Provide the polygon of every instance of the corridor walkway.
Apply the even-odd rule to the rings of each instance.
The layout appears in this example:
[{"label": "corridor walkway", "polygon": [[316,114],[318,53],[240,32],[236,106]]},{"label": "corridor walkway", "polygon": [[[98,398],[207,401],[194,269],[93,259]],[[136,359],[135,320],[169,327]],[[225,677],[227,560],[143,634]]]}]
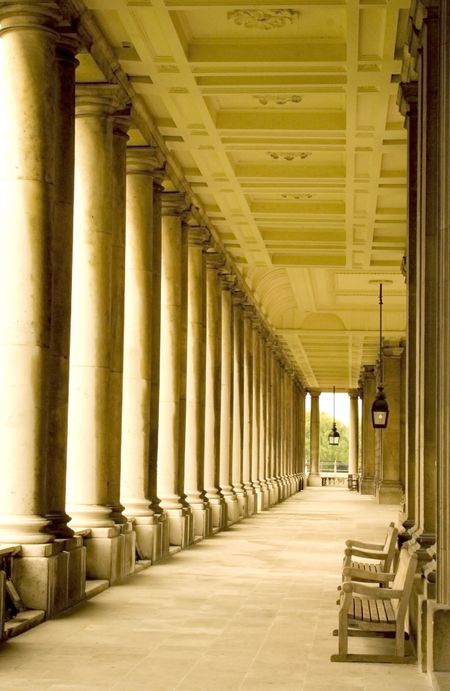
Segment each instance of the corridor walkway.
[{"label": "corridor walkway", "polygon": [[151,567],[128,580],[125,584],[109,589],[71,614],[49,622],[5,644],[0,650],[0,689],[66,691],[70,690],[113,689],[119,691],[265,691],[335,691],[423,691],[432,687],[415,666],[330,663],[329,655],[336,651],[337,639],[330,634],[337,622],[336,592],[345,537],[354,536],[379,540],[388,522],[396,517],[394,509],[376,505],[371,497],[356,496],[343,489],[310,488],[275,507],[172,557],[167,563]]}]

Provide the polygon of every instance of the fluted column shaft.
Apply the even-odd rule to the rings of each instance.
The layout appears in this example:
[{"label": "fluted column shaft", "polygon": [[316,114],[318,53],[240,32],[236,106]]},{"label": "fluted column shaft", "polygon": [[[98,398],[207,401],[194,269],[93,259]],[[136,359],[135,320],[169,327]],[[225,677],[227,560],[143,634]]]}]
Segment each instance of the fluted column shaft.
[{"label": "fluted column shaft", "polygon": [[320,486],[321,484],[320,470],[319,461],[320,463],[319,455],[320,423],[320,417],[319,400],[320,392],[315,390],[310,391],[311,401],[310,424],[310,452],[311,466],[308,478],[308,485],[313,486]]},{"label": "fluted column shaft", "polygon": [[[112,468],[111,449],[111,370],[113,350],[113,320],[111,274],[113,265],[114,204],[113,199],[115,160],[113,138],[114,116],[119,106],[120,93],[117,87],[103,85],[94,87],[80,87],[77,93],[74,240],[72,295],[72,310],[67,473],[67,502],[75,527],[106,527],[112,525],[111,508],[117,497],[111,493],[110,479],[117,469]],[[120,334],[117,330],[114,335],[119,338]]]},{"label": "fluted column shaft", "polygon": [[150,506],[148,475],[149,476],[151,372],[151,358],[153,329],[152,312],[153,231],[154,221],[153,196],[153,172],[156,162],[150,147],[131,147],[127,155],[125,298],[123,395],[122,418],[122,450],[121,496],[127,514],[134,517],[151,516],[153,512]]},{"label": "fluted column shaft", "polygon": [[268,447],[268,432],[267,413],[268,407],[267,384],[267,346],[265,338],[260,336],[259,340],[260,356],[260,379],[259,396],[260,400],[259,407],[260,414],[259,435],[259,478],[262,494],[262,509],[267,509],[269,505],[269,490],[267,482],[268,475],[267,471]]},{"label": "fluted column shaft", "polygon": [[120,502],[122,417],[123,383],[124,304],[125,286],[125,237],[126,189],[126,146],[128,139],[127,131],[130,124],[129,118],[125,113],[114,118],[113,133],[113,188],[112,243],[111,272],[111,344],[108,406],[109,410],[109,421],[114,433],[109,435],[109,450],[108,455],[110,460],[109,483],[111,518],[116,523],[126,523],[127,519],[122,514],[124,507]]},{"label": "fluted column shaft", "polygon": [[220,351],[221,343],[221,294],[219,280],[217,271],[223,263],[221,256],[212,251],[206,253],[206,358],[205,366],[204,443],[204,484],[207,500],[211,503],[213,527],[226,527],[226,513],[223,497],[219,489],[220,479],[220,431],[221,409],[221,355]]},{"label": "fluted column shaft", "polygon": [[59,538],[70,537],[74,532],[66,525],[70,519],[65,510],[69,368],[72,264],[74,173],[75,108],[75,70],[78,63],[74,56],[78,50],[78,43],[72,35],[60,36],[56,49],[55,140],[54,153],[54,230],[51,253],[52,272],[51,323],[50,344],[51,362],[48,387],[49,393],[47,406],[48,416],[47,440],[46,499],[46,517],[50,522],[47,530]]},{"label": "fluted column shaft", "polygon": [[232,429],[232,481],[233,489],[238,499],[240,512],[240,516],[245,517],[247,510],[246,494],[243,483],[242,466],[242,462],[243,402],[242,360],[243,346],[243,326],[242,321],[241,298],[239,295],[233,295],[233,406]]},{"label": "fluted column shaft", "polygon": [[182,326],[180,318],[181,308],[182,215],[185,208],[184,197],[176,193],[163,193],[161,248],[161,301],[160,346],[159,414],[157,491],[162,508],[169,510],[179,510],[183,507],[179,491],[180,403],[181,352]]},{"label": "fluted column shaft", "polygon": [[48,382],[50,367],[49,351],[51,340],[52,303],[51,288],[54,277],[50,260],[55,232],[52,190],[55,172],[53,160],[54,139],[57,134],[54,112],[54,99],[57,76],[55,56],[56,33],[54,28],[59,18],[56,5],[18,2],[14,5],[0,7],[1,28],[0,97],[2,112],[2,135],[0,145],[2,172],[0,183],[1,206],[0,241],[0,378],[2,389],[2,404],[0,410],[0,443],[4,460],[0,470],[0,542],[44,543],[52,539],[45,531],[45,497]]},{"label": "fluted column shaft", "polygon": [[220,380],[221,384],[220,391],[220,466],[219,479],[221,492],[227,504],[228,512],[228,523],[233,522],[238,519],[238,509],[236,497],[232,485],[232,437],[233,415],[233,347],[234,343],[233,330],[234,320],[231,290],[232,283],[227,275],[221,275],[221,348],[220,352],[221,368]]},{"label": "fluted column shaft", "polygon": [[357,474],[358,470],[358,391],[353,391],[349,393],[350,403],[349,446],[349,467],[348,472],[352,475]]},{"label": "fluted column shaft", "polygon": [[254,489],[251,479],[252,453],[253,402],[253,380],[252,325],[252,310],[248,306],[244,306],[243,317],[243,417],[242,454],[242,480],[247,496],[247,509],[248,515],[253,515],[255,508],[255,496]]},{"label": "fluted column shaft", "polygon": [[253,356],[252,361],[253,365],[252,376],[252,449],[251,472],[251,481],[256,493],[255,502],[255,511],[261,511],[263,507],[263,499],[261,487],[260,449],[261,439],[261,433],[260,429],[261,421],[261,414],[260,410],[261,404],[261,386],[260,335],[257,322],[253,319],[252,326],[252,350]]}]

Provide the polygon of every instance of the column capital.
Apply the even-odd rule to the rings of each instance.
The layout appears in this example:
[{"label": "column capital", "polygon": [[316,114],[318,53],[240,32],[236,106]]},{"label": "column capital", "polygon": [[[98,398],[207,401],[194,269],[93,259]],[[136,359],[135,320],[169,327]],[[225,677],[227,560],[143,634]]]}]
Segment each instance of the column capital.
[{"label": "column capital", "polygon": [[236,282],[236,276],[232,273],[225,267],[223,270],[219,270],[218,274],[222,289],[232,292]]},{"label": "column capital", "polygon": [[131,120],[131,111],[129,105],[127,107],[116,112],[113,117],[113,131],[114,135],[126,138],[128,141],[128,135],[127,133],[132,123]]},{"label": "column capital", "polygon": [[401,82],[398,88],[397,101],[401,114],[405,116],[413,112],[417,112],[418,96],[418,83],[414,80],[409,82]]},{"label": "column capital", "polygon": [[46,2],[42,0],[35,1],[25,0],[17,0],[14,2],[0,3],[0,36],[8,31],[24,29],[37,29],[50,32],[57,38],[56,26],[62,17],[60,10],[56,2]]},{"label": "column capital", "polygon": [[81,37],[76,33],[76,27],[68,26],[63,28],[58,27],[58,35],[56,47],[56,58],[60,60],[72,61],[76,66],[80,63],[74,56],[80,51],[82,44]]},{"label": "column capital", "polygon": [[113,116],[124,110],[128,105],[128,96],[120,86],[107,83],[93,84],[92,85],[80,84],[76,86],[76,117],[91,116]]},{"label": "column capital", "polygon": [[313,398],[319,398],[319,397],[322,392],[320,389],[314,388],[307,388],[307,393],[309,393],[312,399]]},{"label": "column capital", "polygon": [[359,398],[360,393],[359,389],[350,389],[348,392],[349,398],[352,399]]},{"label": "column capital", "polygon": [[189,246],[195,246],[200,248],[204,247],[205,242],[207,242],[209,238],[209,232],[206,227],[200,226],[196,226],[185,224],[184,229],[186,234],[187,240]]},{"label": "column capital", "polygon": [[163,216],[184,216],[189,210],[189,204],[186,196],[184,193],[176,191],[163,191],[161,194],[161,212]]},{"label": "column capital", "polygon": [[157,155],[158,151],[156,147],[146,146],[133,146],[127,147],[126,158],[127,174],[132,174],[147,175],[153,178],[155,173],[161,173],[161,163]]},{"label": "column capital", "polygon": [[383,347],[383,356],[386,358],[400,358],[403,353],[405,348],[404,344],[401,342],[397,344],[395,343],[386,343]]},{"label": "column capital", "polygon": [[218,270],[225,265],[225,259],[223,255],[216,251],[211,251],[207,250],[205,253],[206,265],[208,269]]}]

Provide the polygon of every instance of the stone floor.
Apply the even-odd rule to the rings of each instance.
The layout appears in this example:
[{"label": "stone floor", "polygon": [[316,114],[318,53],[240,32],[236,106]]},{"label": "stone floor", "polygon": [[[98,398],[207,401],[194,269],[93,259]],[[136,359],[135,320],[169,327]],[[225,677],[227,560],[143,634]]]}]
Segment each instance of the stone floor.
[{"label": "stone floor", "polygon": [[[361,497],[340,488],[310,488],[268,511],[173,556],[167,563],[152,567],[109,589],[69,615],[45,623],[5,644],[0,650],[0,689],[64,691],[68,690],[109,689],[120,691],[263,691],[270,688],[276,691],[424,691],[431,688],[428,678],[414,666],[329,662],[330,654],[337,650],[337,639],[330,634],[337,623],[336,588],[338,584],[344,541],[349,536],[382,540],[387,523],[396,516],[393,507],[378,506],[370,497]],[[350,639],[350,651],[356,645],[393,644],[389,641]]]}]

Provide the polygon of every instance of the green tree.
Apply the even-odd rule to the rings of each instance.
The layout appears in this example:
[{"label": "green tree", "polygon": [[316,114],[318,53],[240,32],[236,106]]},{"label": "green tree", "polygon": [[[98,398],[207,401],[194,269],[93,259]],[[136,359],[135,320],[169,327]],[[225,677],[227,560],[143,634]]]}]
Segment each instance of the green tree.
[{"label": "green tree", "polygon": [[[346,424],[336,419],[336,424],[340,437],[340,442],[338,446],[333,446],[328,443],[328,436],[332,426],[333,420],[330,415],[322,411],[320,414],[320,427],[319,448],[320,470],[324,472],[333,472],[336,464],[336,471],[344,472],[348,472],[348,428]],[[310,412],[307,410],[305,422],[305,456],[310,467]]]}]

